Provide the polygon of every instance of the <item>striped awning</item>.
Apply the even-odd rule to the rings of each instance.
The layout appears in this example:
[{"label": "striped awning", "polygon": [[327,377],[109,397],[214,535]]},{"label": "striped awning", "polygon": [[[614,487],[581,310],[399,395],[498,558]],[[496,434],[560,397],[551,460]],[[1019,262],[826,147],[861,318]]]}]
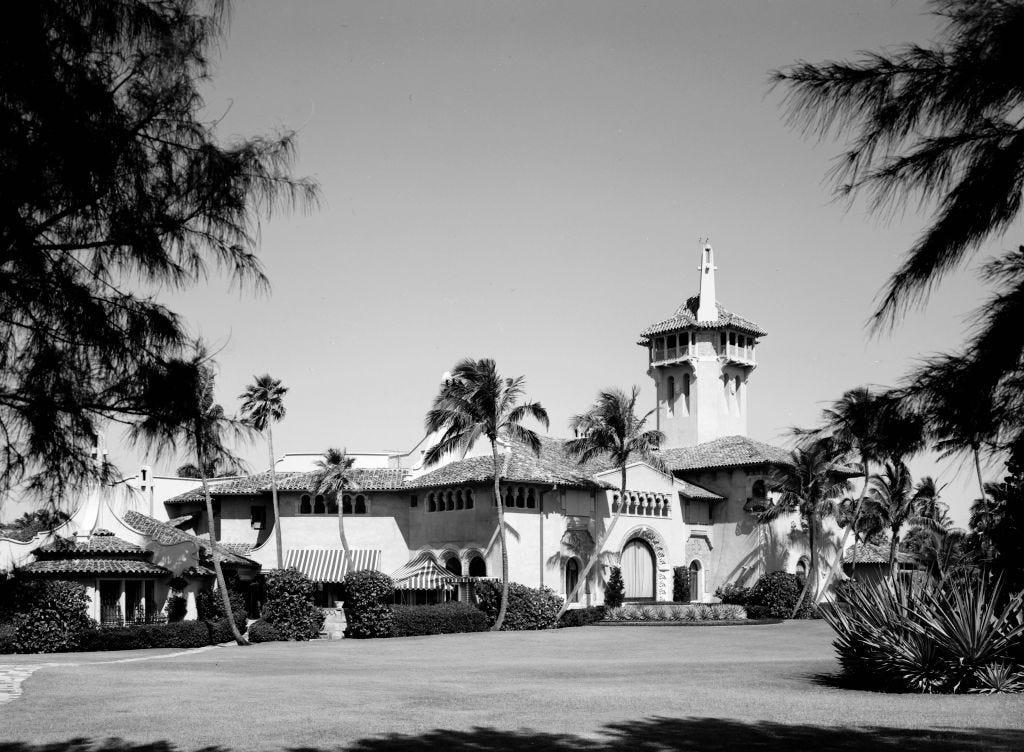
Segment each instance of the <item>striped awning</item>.
[{"label": "striped awning", "polygon": [[293,567],[304,573],[311,581],[325,583],[340,583],[347,571],[357,571],[365,569],[379,569],[381,554],[381,550],[359,549],[349,549],[350,569],[346,569],[346,561],[345,552],[340,548],[305,548],[288,550],[286,554],[285,568]]},{"label": "striped awning", "polygon": [[396,583],[396,589],[403,590],[424,590],[453,589],[453,577],[452,573],[436,564],[429,556],[422,556],[409,562],[390,575]]}]

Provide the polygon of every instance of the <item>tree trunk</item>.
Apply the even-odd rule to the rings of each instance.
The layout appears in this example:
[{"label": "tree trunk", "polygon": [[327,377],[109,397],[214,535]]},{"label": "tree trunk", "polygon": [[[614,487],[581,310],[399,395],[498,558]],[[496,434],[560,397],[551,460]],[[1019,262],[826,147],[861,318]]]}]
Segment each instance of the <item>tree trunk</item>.
[{"label": "tree trunk", "polygon": [[810,560],[807,577],[803,587],[790,617],[791,619],[796,618],[807,595],[810,589],[812,581],[817,577],[815,542],[815,519],[813,514],[808,525],[809,534]]},{"label": "tree trunk", "polygon": [[832,564],[820,590],[817,595],[816,602],[820,602],[827,592],[841,565],[845,548],[851,529],[855,527],[857,523],[867,496],[870,475],[867,455],[863,454],[862,459],[864,470],[864,482],[862,492],[854,511],[853,520],[850,527],[846,528],[840,542],[835,560]]},{"label": "tree trunk", "polygon": [[198,458],[202,485],[204,494],[208,521],[208,529],[210,545],[210,551],[212,558],[218,587],[220,591],[222,602],[232,634],[238,645],[245,646],[250,644],[242,635],[234,619],[228,594],[226,583],[220,561],[220,556],[217,550],[212,500],[209,490],[203,463],[204,459],[201,454]]},{"label": "tree trunk", "polygon": [[898,541],[897,534],[899,527],[891,528],[892,532],[889,554],[889,567],[891,576],[895,579],[896,573],[896,550]]},{"label": "tree trunk", "polygon": [[491,444],[494,476],[493,483],[493,492],[498,512],[499,543],[502,563],[502,589],[498,615],[492,631],[499,631],[503,624],[507,610],[508,598],[508,584],[509,580],[508,571],[508,558],[505,529],[504,508],[500,492],[499,461],[496,441],[492,439]]},{"label": "tree trunk", "polygon": [[621,515],[626,503],[626,464],[621,465],[621,479],[619,501],[619,508],[613,516],[609,525],[595,545],[592,555],[583,569],[575,587],[571,593],[567,595],[566,599],[558,613],[556,621],[567,611],[570,604],[583,586],[590,571],[599,559],[604,546]]},{"label": "tree trunk", "polygon": [[271,480],[272,502],[272,508],[274,520],[277,566],[279,569],[283,568],[283,548],[280,512],[276,479],[276,470],[273,446],[272,429],[269,421],[267,425]]},{"label": "tree trunk", "polygon": [[980,461],[980,446],[972,447],[972,448],[976,472],[979,485],[980,499],[987,509],[989,508],[986,491],[985,490]]},{"label": "tree trunk", "polygon": [[346,575],[350,572],[352,567],[351,556],[347,542],[344,526],[344,508],[343,495],[340,490],[334,494],[338,513],[339,536],[343,553],[344,569]]}]

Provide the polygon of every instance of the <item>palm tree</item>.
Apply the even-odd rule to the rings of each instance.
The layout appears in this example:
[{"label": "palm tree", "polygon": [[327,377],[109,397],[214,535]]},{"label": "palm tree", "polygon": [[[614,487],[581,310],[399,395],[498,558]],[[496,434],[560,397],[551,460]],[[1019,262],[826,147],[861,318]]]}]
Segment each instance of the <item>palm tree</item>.
[{"label": "palm tree", "polygon": [[[786,513],[798,513],[809,537],[810,563],[808,574],[792,615],[796,616],[817,577],[818,568],[817,533],[822,520],[835,514],[837,503],[850,489],[850,483],[843,471],[845,452],[829,437],[819,437],[806,440],[792,452],[790,463],[774,468],[772,478],[772,489],[779,494],[779,499],[757,515],[759,522],[766,525]],[[842,558],[841,547],[837,560]]]},{"label": "palm tree", "polygon": [[219,462],[236,467],[242,463],[230,450],[226,439],[230,435],[237,439],[248,438],[251,429],[242,422],[228,416],[215,400],[214,391],[215,376],[212,363],[204,348],[197,343],[191,360],[170,362],[165,365],[160,380],[165,390],[165,399],[161,410],[133,425],[128,436],[135,443],[141,443],[158,454],[183,448],[194,455],[205,500],[210,550],[222,603],[232,634],[239,645],[249,645],[239,630],[232,611],[216,538],[214,513],[208,478],[204,471]]},{"label": "palm tree", "polygon": [[[911,305],[923,303],[940,279],[978,250],[986,239],[1007,229],[1019,214],[1024,155],[1020,145],[1024,130],[1020,115],[1024,102],[1024,85],[1018,74],[1020,37],[1024,8],[1019,2],[978,3],[974,0],[933,0],[932,12],[944,21],[940,39],[931,46],[906,45],[879,53],[866,53],[855,62],[799,63],[771,74],[775,83],[788,86],[786,105],[791,123],[819,136],[834,134],[852,142],[834,175],[839,193],[852,196],[864,192],[873,195],[872,210],[902,207],[914,196],[937,209],[928,226],[916,241],[898,271],[889,279],[874,317],[875,327],[894,321]],[[1011,349],[1020,355],[1021,331],[1016,326]]]},{"label": "palm tree", "polygon": [[273,446],[272,425],[285,417],[286,409],[282,399],[289,389],[283,386],[281,381],[265,374],[254,378],[254,382],[247,386],[240,398],[242,402],[241,411],[243,416],[260,432],[266,431],[268,443],[271,481],[272,505],[275,523],[275,538],[278,569],[283,566],[283,548],[281,523],[276,476],[276,464]]},{"label": "palm tree", "polygon": [[913,478],[904,462],[886,462],[882,473],[873,476],[868,504],[872,511],[890,531],[889,558],[888,562],[891,573],[895,576],[896,570],[896,553],[900,538],[899,533],[905,523],[914,517],[917,500],[914,491]]},{"label": "palm tree", "polygon": [[598,457],[608,457],[620,471],[620,484],[619,503],[610,523],[595,546],[594,553],[587,562],[572,593],[568,595],[559,613],[559,617],[565,612],[583,585],[590,570],[598,560],[601,552],[626,506],[627,465],[633,458],[641,460],[663,472],[667,472],[663,462],[656,452],[665,440],[664,434],[657,430],[644,430],[647,422],[653,410],[638,418],[635,411],[639,388],[634,385],[629,395],[619,389],[611,388],[600,391],[595,402],[585,413],[570,418],[570,428],[577,437],[567,442],[565,450],[581,464]]},{"label": "palm tree", "polygon": [[225,464],[223,460],[215,459],[207,462],[206,467],[202,470],[194,463],[186,463],[179,466],[175,471],[177,476],[183,478],[199,479],[204,476],[209,479],[232,477],[244,474],[241,468],[230,463]]},{"label": "palm tree", "polygon": [[345,449],[329,448],[315,464],[317,469],[313,477],[314,493],[327,495],[334,499],[337,508],[339,533],[345,564],[345,572],[351,571],[351,556],[344,529],[344,505],[342,495],[345,490],[355,489],[353,466],[356,459],[347,456]]},{"label": "palm tree", "polygon": [[[883,522],[867,503],[861,508],[855,522],[854,515],[859,501],[851,498],[846,498],[837,504],[835,513],[836,522],[843,528],[852,527],[854,542],[852,549],[851,577],[855,577],[859,551],[862,544],[865,544],[884,530]],[[843,548],[839,549],[839,557],[843,556]]]},{"label": "palm tree", "polygon": [[462,359],[443,383],[425,419],[427,433],[443,433],[437,443],[425,452],[424,461],[427,466],[435,464],[447,455],[458,452],[464,455],[483,437],[490,442],[493,465],[493,493],[498,515],[499,542],[502,560],[502,595],[498,614],[493,630],[498,631],[504,622],[508,598],[508,557],[503,505],[500,493],[500,464],[498,448],[499,441],[525,445],[536,455],[540,455],[541,443],[536,433],[521,424],[531,417],[547,429],[549,422],[546,410],[538,402],[523,402],[525,377],[502,378],[493,359]]}]

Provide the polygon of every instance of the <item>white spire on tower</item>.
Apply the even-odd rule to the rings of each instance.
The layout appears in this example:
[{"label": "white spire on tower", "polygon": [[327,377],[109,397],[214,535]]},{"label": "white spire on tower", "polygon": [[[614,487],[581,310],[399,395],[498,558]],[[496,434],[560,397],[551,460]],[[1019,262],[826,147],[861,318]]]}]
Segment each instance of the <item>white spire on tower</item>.
[{"label": "white spire on tower", "polygon": [[701,272],[699,296],[699,304],[697,315],[697,322],[716,322],[718,318],[715,283],[715,272],[717,268],[714,264],[713,251],[709,243],[705,243],[702,250],[700,267]]}]

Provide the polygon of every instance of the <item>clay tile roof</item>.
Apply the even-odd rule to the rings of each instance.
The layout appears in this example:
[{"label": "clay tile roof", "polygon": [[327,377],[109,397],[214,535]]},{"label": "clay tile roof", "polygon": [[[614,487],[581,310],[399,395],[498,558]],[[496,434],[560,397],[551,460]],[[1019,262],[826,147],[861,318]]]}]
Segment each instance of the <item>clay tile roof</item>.
[{"label": "clay tile roof", "polygon": [[[361,491],[395,490],[404,488],[408,470],[401,468],[352,468],[352,480],[356,488]],[[294,474],[283,482],[279,480],[277,489],[287,491],[304,491],[312,493],[315,489],[317,470]]]},{"label": "clay tile roof", "polygon": [[44,559],[30,563],[21,568],[22,573],[36,575],[63,574],[80,574],[84,575],[101,574],[125,574],[149,576],[169,576],[171,571],[147,561],[132,559],[93,558]]},{"label": "clay tile roof", "polygon": [[723,437],[691,447],[668,448],[661,451],[662,458],[668,468],[674,471],[689,471],[723,467],[737,467],[757,465],[775,465],[790,464],[790,453],[783,449],[743,436],[736,435]]},{"label": "clay tile roof", "polygon": [[[196,543],[204,553],[208,555],[209,541],[168,524],[129,509],[123,516],[125,523],[161,545],[170,545],[186,542]],[[223,563],[238,566],[260,566],[246,556],[251,550],[251,546],[244,544],[218,543],[217,550],[220,554]],[[246,549],[243,554],[242,548]]]},{"label": "clay tile roof", "polygon": [[[843,557],[843,564],[853,564],[855,559],[857,564],[880,564],[889,565],[889,548],[888,544],[857,543],[846,551]],[[897,551],[896,558],[898,563],[905,563],[913,561],[913,557],[905,553]]]},{"label": "clay tile roof", "polygon": [[726,498],[698,485],[684,481],[677,481],[684,486],[679,492],[686,498],[698,500],[709,500],[720,501]]},{"label": "clay tile roof", "polygon": [[[208,480],[208,484],[212,496],[240,496],[259,495],[270,492],[270,470],[252,475]],[[164,504],[173,504],[197,502],[201,502],[205,499],[202,487],[200,486],[165,500]],[[284,473],[278,472],[277,479],[279,489],[285,480],[294,475],[300,474],[292,472]]]},{"label": "clay tile roof", "polygon": [[[503,466],[501,476],[502,482],[542,483],[581,488],[613,488],[612,484],[596,480],[592,477],[594,473],[608,468],[609,464],[598,461],[580,465],[565,452],[563,440],[543,438],[540,457],[524,446],[513,446],[510,458],[502,454]],[[480,456],[450,463],[409,481],[407,485],[411,488],[430,488],[471,483],[493,483],[493,459],[489,456]]]},{"label": "clay tile roof", "polygon": [[646,344],[651,336],[680,329],[689,328],[714,329],[721,328],[730,328],[745,332],[755,336],[766,336],[766,332],[758,325],[745,318],[726,310],[720,303],[716,304],[718,315],[717,320],[712,322],[698,322],[696,314],[699,307],[699,294],[688,299],[678,307],[672,317],[653,324],[645,329],[640,335],[641,339],[640,344]]},{"label": "clay tile roof", "polygon": [[111,554],[126,555],[152,555],[148,551],[134,544],[117,537],[108,531],[98,530],[93,532],[88,540],[80,541],[73,538],[65,538],[59,537],[50,542],[39,547],[34,552],[37,557],[51,559],[57,556],[74,558],[100,556],[106,556]]}]

